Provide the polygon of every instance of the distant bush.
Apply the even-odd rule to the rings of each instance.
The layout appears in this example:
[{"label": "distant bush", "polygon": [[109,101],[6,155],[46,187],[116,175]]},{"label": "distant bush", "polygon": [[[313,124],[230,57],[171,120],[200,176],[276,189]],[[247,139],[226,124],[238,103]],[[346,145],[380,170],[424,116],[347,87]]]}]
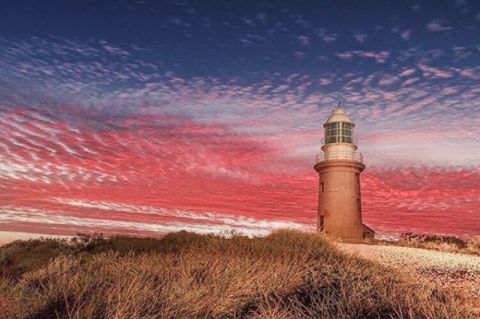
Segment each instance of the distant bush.
[{"label": "distant bush", "polygon": [[66,241],[54,239],[35,239],[37,240],[20,241],[16,241],[3,246],[0,249],[0,276],[11,278],[15,278],[28,271],[38,270],[54,258],[62,254],[67,255],[71,254],[75,251],[75,247],[68,245]]},{"label": "distant bush", "polygon": [[468,242],[468,248],[467,248],[469,251],[480,255],[480,236],[472,238]]},{"label": "distant bush", "polygon": [[427,243],[443,243],[447,244],[452,245],[460,249],[464,248],[467,246],[465,241],[457,237],[453,236],[442,236],[438,235],[424,234],[420,235],[411,233],[406,233],[402,235],[402,239],[411,240],[416,240],[420,242]]},{"label": "distant bush", "polygon": [[480,255],[480,237],[471,239],[467,241],[454,236],[446,236],[423,234],[405,233],[400,236],[399,241],[392,243],[394,244],[402,246],[435,250],[447,252],[465,253],[476,254]]},{"label": "distant bush", "polygon": [[[0,280],[0,317],[7,318],[266,318],[474,318],[475,314],[461,294],[422,284],[404,275],[375,263],[341,253],[321,235],[289,231],[281,231],[264,238],[202,236],[185,232],[170,234],[159,240],[118,237],[110,239],[98,238],[81,238],[71,242],[18,242],[0,249],[0,254],[5,255],[4,250],[15,249],[18,254],[11,263],[25,266],[16,279]],[[27,247],[34,249],[40,245],[43,251],[53,248],[48,256],[58,255],[42,265],[31,261]]]}]

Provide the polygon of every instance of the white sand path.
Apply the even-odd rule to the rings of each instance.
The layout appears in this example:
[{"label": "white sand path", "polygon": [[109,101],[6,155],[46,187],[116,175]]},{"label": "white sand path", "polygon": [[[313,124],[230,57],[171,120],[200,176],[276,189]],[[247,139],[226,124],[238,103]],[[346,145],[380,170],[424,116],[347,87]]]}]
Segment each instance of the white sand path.
[{"label": "white sand path", "polygon": [[43,238],[70,238],[73,236],[68,236],[52,235],[33,233],[23,232],[1,231],[0,232],[0,246],[16,240],[25,240]]},{"label": "white sand path", "polygon": [[350,244],[337,244],[342,251],[375,261],[387,266],[395,268],[411,274],[421,279],[432,281],[442,286],[450,288],[459,288],[468,294],[480,308],[480,256],[445,252],[424,249],[386,245]]}]

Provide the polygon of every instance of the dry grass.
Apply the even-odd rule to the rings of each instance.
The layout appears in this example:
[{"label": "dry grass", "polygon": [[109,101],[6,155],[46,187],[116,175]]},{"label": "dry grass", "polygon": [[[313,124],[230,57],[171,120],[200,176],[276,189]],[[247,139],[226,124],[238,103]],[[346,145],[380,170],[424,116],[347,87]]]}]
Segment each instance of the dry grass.
[{"label": "dry grass", "polygon": [[[15,276],[4,276],[0,286],[0,314],[7,318],[475,318],[463,296],[434,287],[426,287],[408,277],[378,264],[341,253],[321,235],[288,231],[282,231],[265,238],[248,238],[236,236],[230,239],[212,236],[203,236],[182,232],[168,235],[159,241],[146,239],[144,246],[141,239],[118,238],[110,240],[98,239],[93,243],[69,245],[54,259],[42,265],[34,264],[34,270],[17,271]],[[6,249],[15,250],[15,244]]]},{"label": "dry grass", "polygon": [[480,237],[475,237],[469,240],[465,240],[452,236],[445,236],[421,234],[406,233],[401,235],[400,239],[394,242],[378,241],[374,241],[374,243],[391,244],[405,247],[420,248],[448,252],[471,254],[480,255]]}]

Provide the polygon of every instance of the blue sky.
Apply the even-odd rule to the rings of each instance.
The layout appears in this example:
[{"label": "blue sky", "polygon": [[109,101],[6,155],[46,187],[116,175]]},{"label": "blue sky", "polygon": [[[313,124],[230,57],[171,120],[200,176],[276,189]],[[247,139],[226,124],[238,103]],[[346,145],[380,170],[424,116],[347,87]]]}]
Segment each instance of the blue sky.
[{"label": "blue sky", "polygon": [[[433,60],[435,66],[449,65],[474,66],[478,57],[479,5],[474,2],[424,1],[418,2],[400,1],[344,1],[340,2],[318,1],[300,1],[293,6],[287,1],[264,2],[260,1],[224,2],[207,5],[201,1],[137,1],[15,1],[3,6],[0,22],[3,37],[11,41],[28,39],[34,36],[41,38],[99,42],[103,41],[126,50],[138,50],[137,55],[152,62],[164,72],[170,71],[183,77],[200,76],[230,77],[235,76],[259,76],[262,72],[288,74],[294,71],[316,76],[325,72],[370,71],[386,68],[376,58],[353,58],[350,63],[338,57],[342,52],[357,51],[389,52],[389,68],[398,68],[409,63],[411,59],[420,57]],[[430,50],[444,50],[440,57],[434,58],[427,56]],[[462,50],[476,54],[460,58]]]}]

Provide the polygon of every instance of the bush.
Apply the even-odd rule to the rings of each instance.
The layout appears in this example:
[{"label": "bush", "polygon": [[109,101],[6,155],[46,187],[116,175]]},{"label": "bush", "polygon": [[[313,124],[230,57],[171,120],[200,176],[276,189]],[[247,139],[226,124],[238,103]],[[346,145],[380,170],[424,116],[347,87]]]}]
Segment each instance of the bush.
[{"label": "bush", "polygon": [[480,256],[480,236],[472,238],[468,242],[468,250],[473,253],[479,254]]},{"label": "bush", "polygon": [[420,244],[439,244],[439,245],[443,244],[460,249],[466,248],[467,245],[465,241],[457,237],[453,236],[443,236],[427,234],[422,234],[406,233],[401,235],[401,240],[414,241]]},{"label": "bush", "polygon": [[66,241],[62,240],[48,239],[36,239],[38,240],[16,241],[0,247],[0,276],[6,278],[16,278],[26,272],[36,270],[48,264],[49,261],[62,254],[67,255],[73,253],[76,247],[68,245]]},{"label": "bush", "polygon": [[[402,246],[435,250],[447,252],[467,253],[474,254],[480,254],[480,249],[474,248],[477,244],[478,239],[471,239],[470,241],[466,241],[456,237],[452,236],[445,236],[421,234],[407,233],[403,233],[400,237],[399,241],[393,243],[393,244]],[[392,244],[390,241],[388,244]]]}]

